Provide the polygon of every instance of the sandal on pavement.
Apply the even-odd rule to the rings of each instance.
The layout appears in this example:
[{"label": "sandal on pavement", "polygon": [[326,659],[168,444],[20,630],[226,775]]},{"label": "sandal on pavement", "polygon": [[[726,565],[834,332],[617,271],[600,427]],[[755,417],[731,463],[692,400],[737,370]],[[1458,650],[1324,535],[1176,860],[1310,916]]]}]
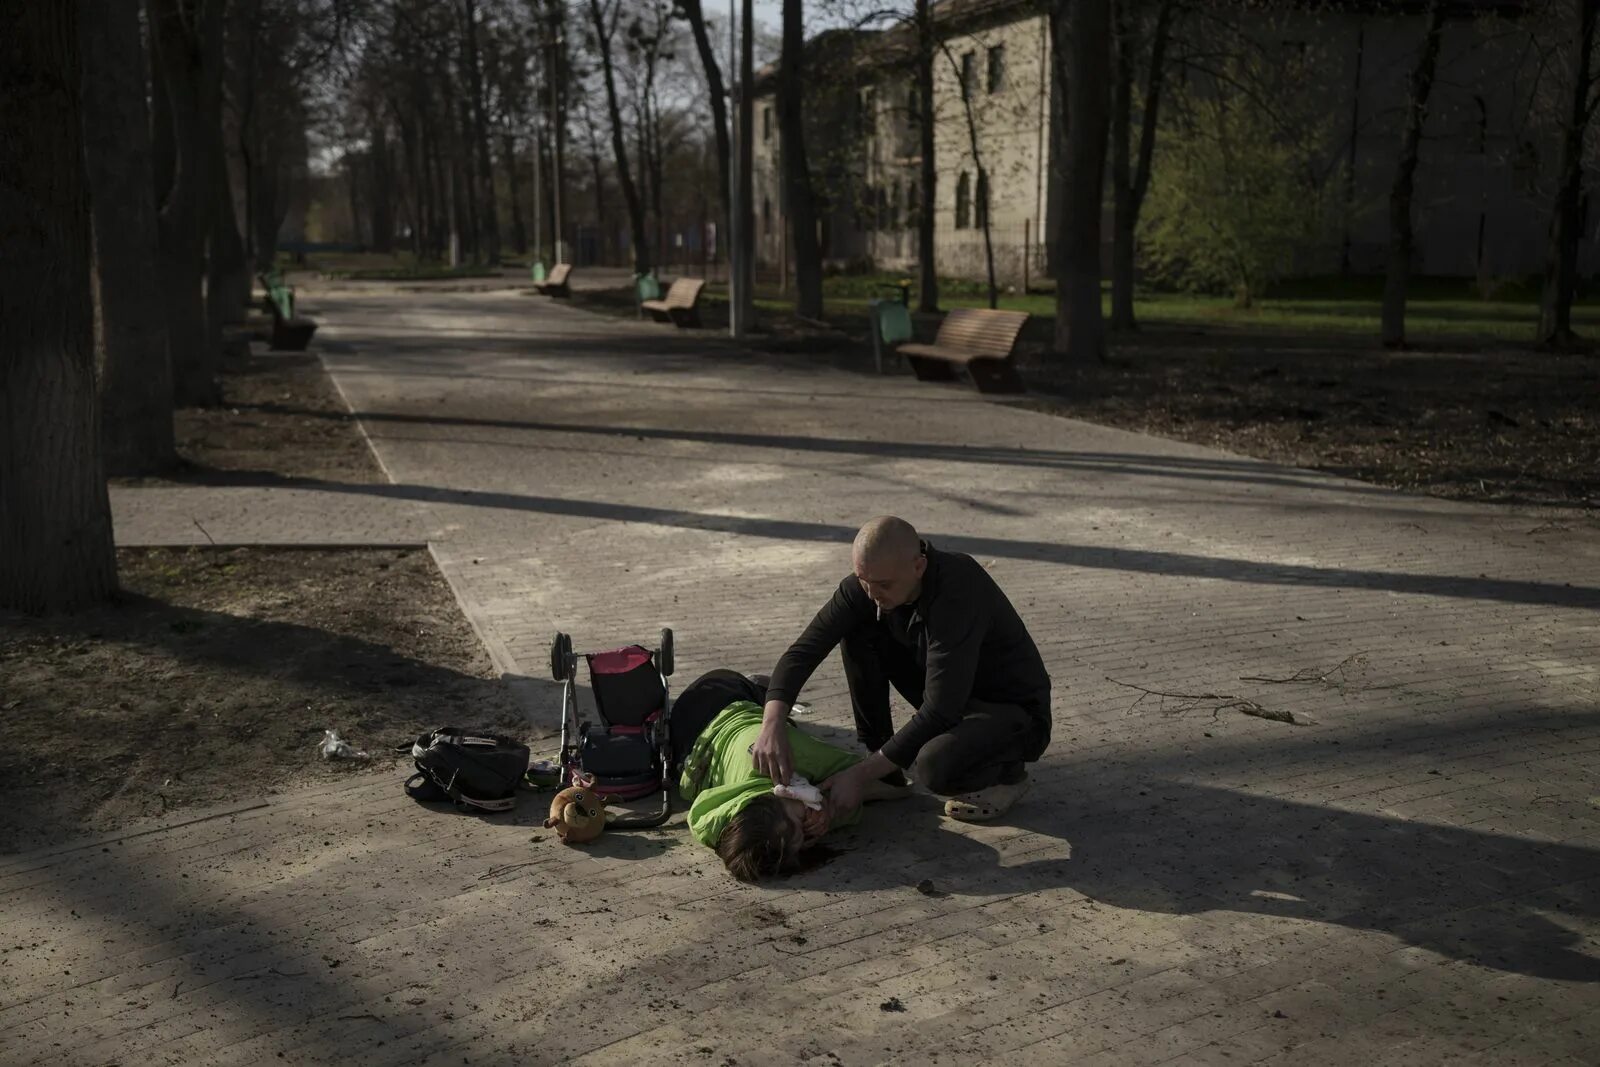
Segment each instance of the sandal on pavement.
[{"label": "sandal on pavement", "polygon": [[1025,777],[1015,783],[999,784],[977,791],[952,797],[946,801],[944,809],[946,815],[959,821],[970,822],[979,822],[992,820],[1006,813],[1029,790],[1030,780]]}]

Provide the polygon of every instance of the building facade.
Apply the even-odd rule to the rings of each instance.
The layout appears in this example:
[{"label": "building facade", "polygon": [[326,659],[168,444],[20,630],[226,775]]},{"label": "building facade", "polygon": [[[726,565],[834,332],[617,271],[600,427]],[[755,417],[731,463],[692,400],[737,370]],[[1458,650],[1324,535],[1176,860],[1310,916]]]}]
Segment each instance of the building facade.
[{"label": "building facade", "polygon": [[[1049,18],[1034,0],[944,0],[934,6],[939,39],[931,104],[916,99],[909,27],[816,39],[808,55],[806,104],[807,150],[822,209],[819,236],[828,264],[912,271],[917,263],[917,215],[928,203],[920,184],[920,121],[935,123],[936,183],[933,198],[937,271],[942,275],[975,279],[986,277],[983,222],[987,217],[1000,286],[1017,289],[1041,277],[1047,265],[1040,238],[1049,229],[1052,98]],[[1414,269],[1423,274],[1498,280],[1534,276],[1542,270],[1558,142],[1536,84],[1541,57],[1513,18],[1518,4],[1464,3],[1446,24],[1415,179],[1413,214],[1417,251]],[[1382,272],[1388,243],[1387,199],[1395,174],[1411,70],[1426,28],[1423,14],[1394,14],[1390,6],[1352,0],[1315,11],[1288,4],[1250,25],[1249,34],[1262,51],[1312,55],[1311,78],[1281,90],[1314,100],[1325,124],[1329,180],[1338,182],[1339,215],[1324,246],[1310,250],[1300,268],[1305,274]],[[756,87],[755,197],[758,256],[770,271],[788,259],[773,70]],[[1585,276],[1600,272],[1599,212],[1587,212],[1579,264]],[[1166,78],[1184,78],[1184,54],[1204,51],[1192,26],[1176,28]],[[1107,182],[1104,262],[1110,263],[1111,193]],[[1158,137],[1153,168],[1162,166]]]}]

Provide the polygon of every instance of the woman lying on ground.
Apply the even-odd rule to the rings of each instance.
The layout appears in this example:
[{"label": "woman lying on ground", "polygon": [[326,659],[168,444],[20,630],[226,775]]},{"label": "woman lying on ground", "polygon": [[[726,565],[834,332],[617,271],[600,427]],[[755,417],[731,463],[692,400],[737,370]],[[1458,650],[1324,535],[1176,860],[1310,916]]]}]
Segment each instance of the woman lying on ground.
[{"label": "woman lying on ground", "polygon": [[[766,678],[748,678],[733,671],[719,670],[708,673],[685,689],[674,703],[671,723],[675,758],[681,766],[680,791],[691,804],[688,823],[694,838],[717,851],[730,873],[742,881],[753,882],[797,867],[801,851],[834,827],[855,824],[860,810],[831,816],[825,800],[820,810],[809,808],[804,800],[775,795],[773,781],[755,770],[750,749],[761,730]],[[787,726],[796,773],[814,785],[861,760],[861,756],[804,734],[792,722]],[[908,787],[872,789],[864,800],[884,799],[909,794]]]}]

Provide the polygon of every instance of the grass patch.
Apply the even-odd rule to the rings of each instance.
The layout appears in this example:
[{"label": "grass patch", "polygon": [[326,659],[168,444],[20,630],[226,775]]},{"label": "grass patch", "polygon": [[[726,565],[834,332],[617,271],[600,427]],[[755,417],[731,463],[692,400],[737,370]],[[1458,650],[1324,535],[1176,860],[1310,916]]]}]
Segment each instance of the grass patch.
[{"label": "grass patch", "polygon": [[[1304,333],[1378,337],[1381,324],[1382,277],[1312,278],[1285,283],[1250,308],[1239,308],[1226,296],[1141,290],[1135,294],[1135,314],[1141,323],[1156,326],[1237,330],[1270,334]],[[1470,279],[1420,277],[1415,281],[1408,304],[1407,331],[1411,339],[1468,340],[1532,343],[1538,320],[1538,288],[1536,280],[1509,281],[1500,285],[1491,300],[1478,296]],[[831,320],[864,319],[871,301],[892,296],[898,283],[909,278],[895,273],[836,275],[824,279],[825,315]],[[987,307],[987,286],[976,281],[940,280],[941,308]],[[1001,291],[998,303],[1002,308],[1024,311],[1042,320],[1055,318],[1054,292],[1023,293]],[[1581,333],[1600,334],[1600,299],[1591,297],[1574,304],[1573,325]],[[771,285],[758,288],[756,308],[771,315],[791,312],[792,298]],[[1111,314],[1109,285],[1104,292],[1104,313]],[[725,300],[723,294],[707,292],[707,298]]]}]

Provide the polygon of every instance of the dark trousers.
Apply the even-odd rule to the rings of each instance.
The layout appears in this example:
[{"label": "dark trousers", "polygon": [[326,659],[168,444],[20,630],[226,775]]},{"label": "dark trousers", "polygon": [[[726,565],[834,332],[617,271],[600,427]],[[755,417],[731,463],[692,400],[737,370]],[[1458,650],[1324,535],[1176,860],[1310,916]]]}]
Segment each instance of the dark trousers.
[{"label": "dark trousers", "polygon": [[[948,795],[970,792],[1023,777],[1025,754],[1037,745],[1036,727],[1030,714],[1020,706],[972,700],[958,724],[924,744],[912,767],[906,769],[913,780],[935,794]],[[888,686],[892,685],[913,708],[922,704],[925,672],[908,649],[883,633],[862,632],[845,639],[841,651],[859,739],[870,751],[876,751],[894,734]]]},{"label": "dark trousers", "polygon": [[768,679],[764,674],[750,677],[729,669],[717,669],[706,673],[683,689],[673,702],[670,727],[674,772],[679,767],[706,726],[729,705],[739,701],[749,701],[759,705],[764,705]]}]

